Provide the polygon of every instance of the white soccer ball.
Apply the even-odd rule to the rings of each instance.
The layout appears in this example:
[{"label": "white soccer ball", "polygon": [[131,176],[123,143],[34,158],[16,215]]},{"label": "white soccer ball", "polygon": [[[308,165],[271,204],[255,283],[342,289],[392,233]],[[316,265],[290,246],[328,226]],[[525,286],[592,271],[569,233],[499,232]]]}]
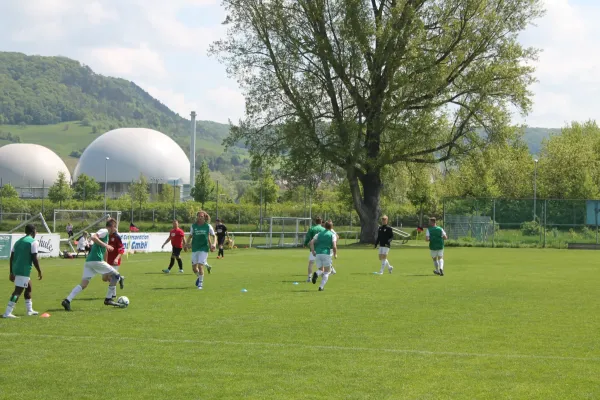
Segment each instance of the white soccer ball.
[{"label": "white soccer ball", "polygon": [[130,304],[128,297],[124,296],[122,296],[117,299],[117,303],[125,306],[126,307]]}]

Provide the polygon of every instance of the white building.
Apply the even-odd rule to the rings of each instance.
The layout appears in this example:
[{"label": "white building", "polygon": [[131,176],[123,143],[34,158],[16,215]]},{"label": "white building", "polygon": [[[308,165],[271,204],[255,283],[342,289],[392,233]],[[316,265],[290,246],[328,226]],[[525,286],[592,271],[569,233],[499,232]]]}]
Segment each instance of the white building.
[{"label": "white building", "polygon": [[190,162],[187,156],[178,144],[166,135],[155,130],[143,128],[120,128],[105,133],[99,137],[87,147],[81,156],[73,175],[73,183],[82,173],[92,177],[100,184],[102,194],[106,181],[108,198],[117,198],[124,194],[129,192],[129,185],[143,175],[148,179],[151,194],[159,192],[162,186],[167,184],[179,187],[177,191],[181,197],[183,185],[189,185]]},{"label": "white building", "polygon": [[54,184],[58,177],[58,172],[64,172],[68,183],[72,178],[67,167],[60,157],[51,150],[43,146],[35,144],[18,143],[14,143],[0,147],[0,185],[10,184],[16,188],[21,197],[38,198],[47,196],[48,188]]}]

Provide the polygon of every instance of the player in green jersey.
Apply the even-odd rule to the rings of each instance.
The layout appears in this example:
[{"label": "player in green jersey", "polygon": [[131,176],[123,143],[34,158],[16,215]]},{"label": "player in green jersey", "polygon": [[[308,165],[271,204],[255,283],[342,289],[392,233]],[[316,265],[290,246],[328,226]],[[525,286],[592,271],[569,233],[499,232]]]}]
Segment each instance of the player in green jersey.
[{"label": "player in green jersey", "polygon": [[441,276],[444,276],[444,261],[443,257],[444,253],[444,242],[447,238],[447,234],[441,227],[437,226],[436,219],[433,217],[429,219],[429,226],[426,232],[426,239],[429,243],[430,254],[432,258],[435,267],[434,274]]},{"label": "player in green jersey", "polygon": [[[320,217],[316,217],[314,225],[310,227],[305,236],[304,247],[309,246],[310,241],[314,238],[314,236],[320,232],[322,232],[326,229],[322,226],[322,220]],[[308,277],[306,282],[310,282],[313,275],[313,265],[316,259],[312,251],[309,253],[308,266]]]},{"label": "player in green jersey", "polygon": [[206,212],[201,210],[197,214],[197,221],[191,226],[190,235],[185,246],[189,249],[191,240],[192,258],[192,268],[197,277],[195,285],[200,291],[203,287],[204,271],[204,266],[207,266],[207,270],[210,271],[207,261],[209,251],[212,252],[216,250],[216,236],[213,228],[210,224],[210,217]]},{"label": "player in green jersey", "polygon": [[124,287],[124,279],[114,267],[110,265],[105,261],[106,257],[106,250],[113,251],[113,247],[109,243],[110,234],[117,232],[117,223],[115,219],[109,218],[106,223],[106,229],[101,229],[96,233],[92,235],[93,244],[86,258],[81,283],[75,287],[67,297],[63,300],[61,304],[67,311],[71,311],[71,301],[82,291],[87,287],[92,278],[96,275],[102,275],[109,274],[111,278],[111,284],[115,285],[118,281],[122,290]]},{"label": "player in green jersey", "polygon": [[325,230],[316,234],[310,242],[311,253],[315,256],[317,271],[313,273],[312,279],[312,283],[315,284],[318,276],[323,276],[319,287],[319,291],[323,291],[329,277],[332,264],[332,252],[334,257],[337,258],[337,235],[332,230],[332,224],[329,222],[325,222]]},{"label": "player in green jersey", "polygon": [[14,245],[10,256],[9,273],[9,277],[10,281],[15,283],[15,288],[10,298],[5,312],[2,317],[5,318],[19,318],[12,314],[20,295],[24,293],[26,309],[26,315],[30,316],[39,314],[32,309],[32,287],[30,281],[30,275],[32,267],[34,265],[38,273],[38,280],[42,280],[42,273],[37,256],[38,250],[38,241],[35,240],[36,233],[36,229],[34,225],[28,224],[25,229],[25,236],[17,241]]}]

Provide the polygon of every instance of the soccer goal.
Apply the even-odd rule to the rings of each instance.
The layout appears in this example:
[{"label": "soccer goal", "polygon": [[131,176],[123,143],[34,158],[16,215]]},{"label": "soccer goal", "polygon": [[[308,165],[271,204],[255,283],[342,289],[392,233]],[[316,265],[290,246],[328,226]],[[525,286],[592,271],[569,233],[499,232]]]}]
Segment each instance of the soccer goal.
[{"label": "soccer goal", "polygon": [[41,221],[43,226],[50,235],[52,233],[49,228],[42,214],[43,213],[38,213],[30,218],[20,223],[20,224],[8,231],[8,233],[12,233],[18,230],[24,226],[28,224],[33,223],[38,220],[40,220]]},{"label": "soccer goal", "polygon": [[119,224],[121,216],[121,211],[113,210],[107,210],[106,213],[102,210],[74,210],[58,209],[54,211],[53,222],[53,231],[57,233],[57,226],[62,229],[65,229],[68,224],[72,224],[74,235],[75,236],[97,225],[102,221],[109,217],[114,217]]},{"label": "soccer goal", "polygon": [[303,243],[306,232],[311,226],[311,218],[281,217],[275,216],[268,218],[269,229],[266,235],[266,244],[263,246],[256,246],[259,248],[282,248],[301,247]]}]

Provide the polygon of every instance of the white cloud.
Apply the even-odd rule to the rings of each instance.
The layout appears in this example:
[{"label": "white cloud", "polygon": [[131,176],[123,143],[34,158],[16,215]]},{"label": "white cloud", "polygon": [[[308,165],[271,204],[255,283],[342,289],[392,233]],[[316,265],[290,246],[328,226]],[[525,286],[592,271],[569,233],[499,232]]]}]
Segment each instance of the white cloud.
[{"label": "white cloud", "polygon": [[600,44],[597,39],[600,38],[600,29],[597,22],[600,18],[600,5],[570,0],[545,0],[546,15],[538,22],[538,26],[528,29],[523,36],[524,43],[542,49],[539,60],[536,64],[536,76],[539,82],[532,87],[534,94],[534,103],[533,112],[525,119],[530,126],[543,126],[560,127],[573,120],[600,119],[600,109],[595,105],[600,83]]},{"label": "white cloud", "polygon": [[109,7],[105,7],[98,1],[94,1],[89,3],[85,3],[84,8],[84,12],[89,22],[96,25],[101,24],[108,21],[114,21],[118,20],[118,16],[114,9]]},{"label": "white cloud", "polygon": [[162,58],[159,53],[150,49],[146,43],[142,43],[139,47],[135,48],[113,47],[115,48],[95,48],[90,51],[88,64],[96,66],[102,73],[119,77],[128,78],[132,77],[161,79],[167,76],[167,72]]}]

